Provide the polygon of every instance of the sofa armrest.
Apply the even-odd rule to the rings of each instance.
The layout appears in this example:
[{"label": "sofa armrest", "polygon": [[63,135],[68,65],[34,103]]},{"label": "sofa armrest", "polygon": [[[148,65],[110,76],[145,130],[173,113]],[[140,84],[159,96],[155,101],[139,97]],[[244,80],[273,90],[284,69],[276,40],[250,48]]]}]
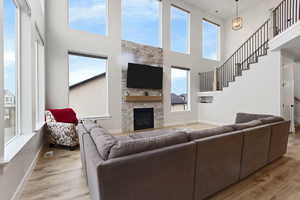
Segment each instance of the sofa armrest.
[{"label": "sofa armrest", "polygon": [[102,198],[100,198],[100,178],[98,168],[104,161],[104,160],[100,155],[97,150],[96,146],[93,141],[89,134],[83,134],[82,136],[84,148],[84,152],[85,162],[81,164],[84,165],[86,169],[86,181],[87,179],[91,199],[96,200],[102,200]]},{"label": "sofa armrest", "polygon": [[270,147],[268,159],[268,162],[271,162],[279,158],[284,155],[287,151],[288,138],[289,136],[290,121],[282,121],[284,122],[275,123],[271,125],[271,132]]}]

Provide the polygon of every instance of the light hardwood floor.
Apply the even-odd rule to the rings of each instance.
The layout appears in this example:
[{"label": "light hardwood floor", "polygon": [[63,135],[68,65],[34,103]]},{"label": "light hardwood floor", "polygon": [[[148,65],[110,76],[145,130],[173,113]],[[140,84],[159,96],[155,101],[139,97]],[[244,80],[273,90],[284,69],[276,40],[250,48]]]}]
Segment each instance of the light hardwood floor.
[{"label": "light hardwood floor", "polygon": [[[296,135],[291,135],[289,139],[288,152],[284,157],[257,172],[241,182],[232,186],[225,190],[210,198],[210,200],[300,200],[300,130],[298,130]],[[33,173],[26,185],[21,197],[22,200],[90,200],[87,187],[84,179],[81,174],[81,167],[80,154],[78,150],[72,152],[67,150],[55,149],[54,152],[54,156],[50,158],[45,158],[41,156]],[[209,128],[209,126],[199,124],[185,126],[185,128],[201,129]],[[45,148],[45,152],[49,150]]]}]

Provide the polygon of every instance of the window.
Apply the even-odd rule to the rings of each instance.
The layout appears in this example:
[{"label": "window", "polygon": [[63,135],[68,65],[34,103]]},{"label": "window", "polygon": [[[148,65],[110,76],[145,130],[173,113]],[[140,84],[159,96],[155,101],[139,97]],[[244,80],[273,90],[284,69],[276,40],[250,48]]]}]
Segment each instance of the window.
[{"label": "window", "polygon": [[173,6],[171,8],[171,50],[176,52],[185,53],[189,53],[189,22],[190,14],[187,12],[177,7]]},{"label": "window", "polygon": [[106,35],[107,30],[107,0],[69,0],[69,24],[71,28],[79,30],[93,33],[97,34]]},{"label": "window", "polygon": [[69,56],[69,106],[74,109],[77,114],[79,118],[96,117],[107,116],[108,110],[107,77],[107,59],[99,57],[78,54],[74,53],[70,53]]},{"label": "window", "polygon": [[171,70],[171,111],[173,112],[184,111],[188,111],[189,109],[189,79],[190,73],[189,69],[178,68],[176,67],[172,67]]},{"label": "window", "polygon": [[220,38],[220,26],[214,23],[208,21],[204,19],[202,23],[203,33],[203,40],[202,38],[203,44],[203,57],[208,59],[215,60],[219,60]]},{"label": "window", "polygon": [[160,46],[160,0],[122,0],[122,39],[134,42],[157,47]]},{"label": "window", "polygon": [[44,121],[45,101],[45,62],[44,58],[45,54],[44,45],[43,39],[41,38],[40,33],[36,27],[36,33],[37,37],[35,43],[35,71],[35,102],[36,108],[35,106],[36,116],[36,127],[34,128],[40,128],[40,126]]},{"label": "window", "polygon": [[13,0],[4,0],[4,139],[5,143],[11,140],[17,134],[18,124],[18,65],[17,61],[18,55],[18,33],[18,11],[16,6]]}]

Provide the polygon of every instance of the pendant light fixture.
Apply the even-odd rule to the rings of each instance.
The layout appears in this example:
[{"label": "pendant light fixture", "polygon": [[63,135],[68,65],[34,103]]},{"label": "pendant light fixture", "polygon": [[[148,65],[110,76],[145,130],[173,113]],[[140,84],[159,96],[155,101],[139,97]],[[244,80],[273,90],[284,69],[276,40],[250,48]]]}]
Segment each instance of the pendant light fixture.
[{"label": "pendant light fixture", "polygon": [[232,29],[236,31],[242,29],[243,25],[243,18],[241,17],[239,17],[239,0],[235,0],[236,2],[236,15],[234,19],[232,21]]}]

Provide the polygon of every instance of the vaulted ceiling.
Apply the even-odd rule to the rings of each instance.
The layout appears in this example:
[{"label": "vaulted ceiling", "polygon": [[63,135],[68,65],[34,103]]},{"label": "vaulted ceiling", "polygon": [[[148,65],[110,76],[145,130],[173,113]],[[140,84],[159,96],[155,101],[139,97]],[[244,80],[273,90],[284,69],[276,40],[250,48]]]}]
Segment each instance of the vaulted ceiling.
[{"label": "vaulted ceiling", "polygon": [[[185,0],[185,1],[193,4],[196,5],[202,9],[202,10],[206,11],[210,14],[226,19],[233,16],[235,13],[235,0]],[[239,0],[239,6],[241,11],[243,11],[254,6],[259,2],[263,1],[261,0]]]}]

